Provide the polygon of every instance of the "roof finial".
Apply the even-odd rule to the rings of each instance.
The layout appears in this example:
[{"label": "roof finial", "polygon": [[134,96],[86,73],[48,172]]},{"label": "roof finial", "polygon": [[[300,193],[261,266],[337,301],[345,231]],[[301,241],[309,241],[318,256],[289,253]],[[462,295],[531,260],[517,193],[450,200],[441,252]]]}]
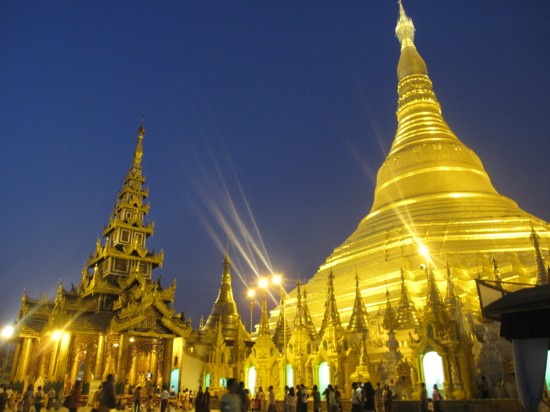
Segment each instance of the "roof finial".
[{"label": "roof finial", "polygon": [[412,21],[406,14],[403,7],[401,0],[398,0],[399,7],[400,11],[400,15],[395,31],[398,38],[401,44],[402,49],[407,46],[414,44],[414,37],[415,29],[414,25]]},{"label": "roof finial", "polygon": [[137,168],[141,168],[141,163],[143,155],[143,150],[142,143],[145,132],[144,123],[144,115],[142,115],[142,118],[140,126],[138,129],[138,140],[135,151],[134,162],[134,167]]}]

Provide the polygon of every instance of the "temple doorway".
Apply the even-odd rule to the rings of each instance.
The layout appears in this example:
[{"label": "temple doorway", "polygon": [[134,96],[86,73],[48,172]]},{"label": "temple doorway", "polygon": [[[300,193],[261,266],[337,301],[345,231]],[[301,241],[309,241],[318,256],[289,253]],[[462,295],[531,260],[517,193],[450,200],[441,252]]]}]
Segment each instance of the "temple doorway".
[{"label": "temple doorway", "polygon": [[256,393],[256,371],[255,367],[250,367],[248,371],[248,386],[247,386],[250,391],[251,397]]},{"label": "temple doorway", "polygon": [[324,362],[319,365],[318,373],[319,383],[319,390],[322,394],[326,388],[330,383],[330,373],[329,366],[327,362]]},{"label": "temple doorway", "polygon": [[177,395],[179,392],[179,387],[180,369],[178,368],[172,370],[170,380],[170,388],[174,388],[174,391]]},{"label": "temple doorway", "polygon": [[287,364],[286,367],[286,385],[290,387],[292,387],[294,386],[294,382],[293,369],[291,364]]},{"label": "temple doorway", "polygon": [[423,367],[424,377],[424,382],[426,383],[426,387],[428,391],[428,397],[431,397],[432,392],[434,384],[437,384],[439,390],[443,395],[444,389],[444,375],[442,358],[436,351],[431,351],[424,354],[422,363]]}]

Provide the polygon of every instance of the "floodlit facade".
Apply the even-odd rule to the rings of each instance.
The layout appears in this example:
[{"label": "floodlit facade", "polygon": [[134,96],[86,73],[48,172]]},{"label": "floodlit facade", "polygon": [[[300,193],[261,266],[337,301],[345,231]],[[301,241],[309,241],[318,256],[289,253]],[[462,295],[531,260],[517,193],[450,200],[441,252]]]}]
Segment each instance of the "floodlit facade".
[{"label": "floodlit facade", "polygon": [[104,379],[111,372],[125,385],[190,387],[209,386],[214,393],[222,388],[226,379],[234,376],[252,390],[273,385],[277,394],[282,397],[284,385],[337,385],[347,397],[353,381],[389,382],[392,378],[403,397],[417,398],[419,383],[438,384],[450,400],[476,397],[481,375],[510,389],[513,385],[511,345],[498,337],[498,324],[482,320],[474,279],[540,284],[549,282],[540,245],[550,242],[550,224],[520,209],[515,202],[497,193],[478,156],[458,139],[444,119],[424,62],[415,46],[413,23],[401,7],[396,31],[401,47],[398,75],[397,131],[390,151],[379,171],[372,208],[348,239],[333,251],[313,277],[287,294],[279,285],[280,305],[268,314],[265,293],[262,298],[262,317],[252,337],[247,331],[232,296],[230,258],[225,255],[219,293],[209,318],[194,330],[185,315],[173,312],[176,279],[167,287],[152,279],[153,269],[162,265],[163,254],[148,250],[145,242],[155,228],[145,220],[149,210],[141,165],[144,128],[139,129],[133,164],[127,175],[108,224],[84,268],[79,286],[66,289],[60,284],[55,299],[23,297],[16,332],[18,339],[12,370],[14,382],[62,382],[68,387],[78,378],[87,383]]}]

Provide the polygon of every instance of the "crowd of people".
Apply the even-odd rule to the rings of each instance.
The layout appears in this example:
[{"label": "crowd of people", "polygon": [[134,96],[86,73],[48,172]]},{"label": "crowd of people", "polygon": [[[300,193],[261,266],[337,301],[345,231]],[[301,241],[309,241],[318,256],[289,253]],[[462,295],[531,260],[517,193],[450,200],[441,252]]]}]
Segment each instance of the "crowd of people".
[{"label": "crowd of people", "polygon": [[[312,389],[309,393],[304,384],[293,387],[285,386],[285,394],[283,402],[284,412],[307,412],[310,398],[313,406],[313,412],[320,412],[323,408],[328,412],[345,412],[342,403],[342,394],[337,385],[329,384],[321,394],[317,385],[313,385]],[[255,395],[251,396],[250,391],[245,388],[244,382],[238,383],[236,379],[228,379],[227,384],[227,391],[221,398],[220,408],[222,412],[276,412],[275,396],[273,390],[273,386],[269,386],[266,393],[260,385]],[[382,386],[379,382],[374,388],[371,382],[353,382],[351,393],[351,412],[391,412],[394,399],[402,399],[402,395],[397,392],[392,380],[391,382]],[[426,386],[423,382],[421,385],[420,412],[431,410],[438,412],[442,411],[442,396],[437,386],[433,384],[433,390],[429,398]],[[322,401],[323,396],[327,407],[322,408]]]}]

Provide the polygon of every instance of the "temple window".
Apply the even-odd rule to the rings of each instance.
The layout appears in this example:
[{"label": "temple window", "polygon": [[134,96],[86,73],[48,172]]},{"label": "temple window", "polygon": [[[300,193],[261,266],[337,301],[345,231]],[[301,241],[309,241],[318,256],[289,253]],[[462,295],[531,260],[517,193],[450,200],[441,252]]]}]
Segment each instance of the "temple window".
[{"label": "temple window", "polygon": [[127,245],[130,241],[130,236],[131,232],[128,230],[122,229],[121,232],[121,243],[126,243]]}]

